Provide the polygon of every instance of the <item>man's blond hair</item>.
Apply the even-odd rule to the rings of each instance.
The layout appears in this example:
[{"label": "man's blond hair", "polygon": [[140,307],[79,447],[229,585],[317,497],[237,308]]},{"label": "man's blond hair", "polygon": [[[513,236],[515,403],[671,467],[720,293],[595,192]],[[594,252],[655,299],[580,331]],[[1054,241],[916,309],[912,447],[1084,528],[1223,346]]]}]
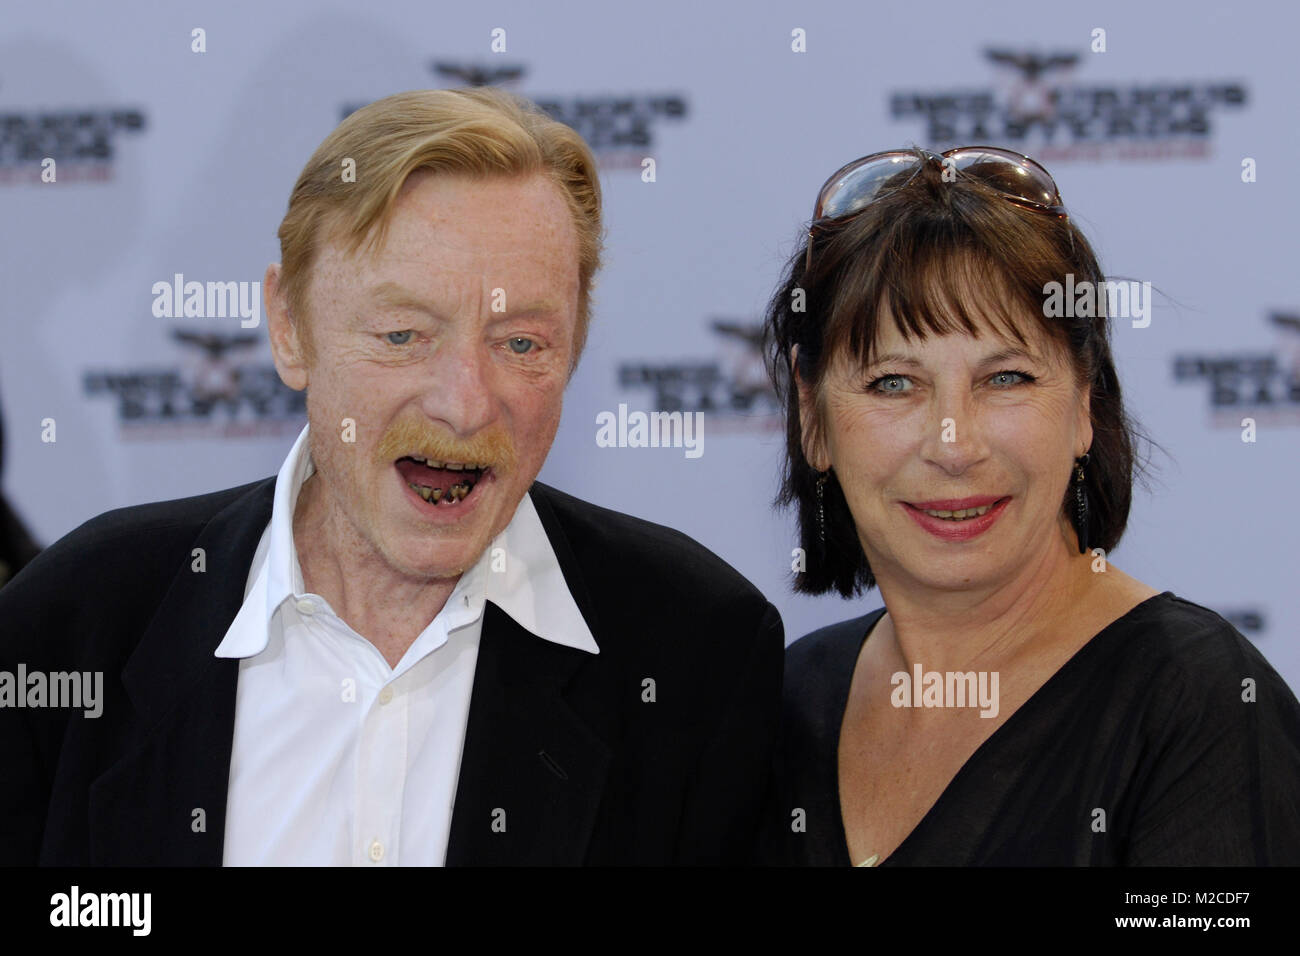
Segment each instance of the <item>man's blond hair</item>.
[{"label": "man's blond hair", "polygon": [[[407,178],[416,170],[484,176],[546,175],[556,184],[570,209],[578,238],[579,297],[573,361],[580,355],[588,332],[590,292],[601,257],[601,194],[595,158],[581,136],[521,97],[493,88],[412,91],[385,97],[352,113],[321,143],[298,177],[278,233],[281,246],[281,283],[290,311],[311,355],[307,298],[311,271],[323,243],[338,238],[349,254],[383,245],[393,204]],[[355,181],[344,181],[344,162],[355,161]]]}]

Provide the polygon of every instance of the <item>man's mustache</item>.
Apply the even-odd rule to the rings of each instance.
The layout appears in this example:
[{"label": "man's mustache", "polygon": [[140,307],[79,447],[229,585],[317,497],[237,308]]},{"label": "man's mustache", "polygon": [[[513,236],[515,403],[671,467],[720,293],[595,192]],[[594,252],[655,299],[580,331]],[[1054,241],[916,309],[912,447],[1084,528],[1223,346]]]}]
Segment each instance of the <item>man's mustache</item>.
[{"label": "man's mustache", "polygon": [[382,437],[376,451],[378,462],[387,465],[402,457],[416,456],[435,461],[487,465],[498,471],[507,472],[514,468],[517,458],[513,442],[505,429],[498,425],[491,426],[468,439],[459,439],[425,423],[403,420],[390,427]]}]

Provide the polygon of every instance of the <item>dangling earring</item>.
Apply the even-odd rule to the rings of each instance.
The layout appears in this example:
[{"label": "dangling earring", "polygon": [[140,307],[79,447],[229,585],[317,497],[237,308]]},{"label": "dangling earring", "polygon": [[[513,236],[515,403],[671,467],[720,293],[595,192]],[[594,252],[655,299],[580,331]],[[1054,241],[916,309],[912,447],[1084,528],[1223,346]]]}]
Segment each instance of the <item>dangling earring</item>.
[{"label": "dangling earring", "polygon": [[1075,460],[1074,474],[1073,479],[1075,504],[1073,522],[1078,539],[1080,554],[1086,554],[1089,550],[1088,533],[1089,511],[1089,505],[1085,482],[1084,466],[1088,463],[1090,456],[1087,452]]},{"label": "dangling earring", "polygon": [[816,485],[817,507],[817,526],[819,541],[823,550],[825,546],[824,492],[824,490],[830,470],[818,473]]}]

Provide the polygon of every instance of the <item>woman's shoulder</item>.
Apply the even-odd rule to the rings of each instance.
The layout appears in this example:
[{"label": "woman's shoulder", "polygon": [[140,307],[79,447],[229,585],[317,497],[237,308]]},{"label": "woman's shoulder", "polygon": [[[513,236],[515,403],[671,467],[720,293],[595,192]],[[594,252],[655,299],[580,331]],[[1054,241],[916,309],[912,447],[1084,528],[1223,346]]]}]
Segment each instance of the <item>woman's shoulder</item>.
[{"label": "woman's shoulder", "polygon": [[885,612],[883,607],[866,614],[814,630],[792,643],[786,650],[783,685],[784,712],[787,724],[805,727],[813,736],[837,736],[858,656],[867,633]]},{"label": "woman's shoulder", "polygon": [[1127,741],[1141,757],[1132,774],[1134,792],[1142,795],[1133,812],[1128,857],[1130,864],[1178,865],[1190,862],[1239,863],[1300,862],[1300,813],[1292,798],[1300,783],[1300,700],[1260,651],[1220,614],[1166,591],[1143,602],[1111,625],[1106,653],[1085,676],[1094,679],[1088,692],[1111,716],[1096,723],[1113,728],[1115,741]]},{"label": "woman's shoulder", "polygon": [[846,666],[852,671],[867,633],[885,612],[885,608],[879,608],[864,615],[825,626],[810,632],[792,643],[786,649],[785,668],[786,674],[813,680],[831,674],[841,674]]},{"label": "woman's shoulder", "polygon": [[1190,711],[1209,721],[1241,721],[1257,710],[1243,710],[1242,703],[1261,704],[1266,711],[1280,712],[1285,722],[1294,726],[1300,718],[1300,701],[1258,648],[1217,612],[1167,591],[1145,600],[1106,628],[1114,656],[1101,664],[1110,670],[1116,683],[1127,685],[1147,706],[1175,721],[1188,718]]},{"label": "woman's shoulder", "polygon": [[1113,622],[1107,629],[1122,639],[1128,657],[1135,662],[1144,662],[1156,667],[1168,665],[1190,674],[1221,676],[1223,668],[1249,662],[1265,662],[1258,649],[1228,621],[1215,611],[1166,590],[1142,602]]}]

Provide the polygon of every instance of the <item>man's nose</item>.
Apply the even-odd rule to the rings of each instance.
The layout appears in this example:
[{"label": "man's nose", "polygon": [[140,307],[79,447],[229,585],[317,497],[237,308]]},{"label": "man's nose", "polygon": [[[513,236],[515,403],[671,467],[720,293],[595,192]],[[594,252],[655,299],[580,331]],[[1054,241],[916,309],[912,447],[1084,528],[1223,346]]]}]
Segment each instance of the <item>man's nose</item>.
[{"label": "man's nose", "polygon": [[464,437],[475,433],[490,423],[494,415],[495,401],[492,392],[492,356],[487,345],[477,335],[448,336],[437,344],[430,361],[423,370],[428,376],[421,405],[431,419],[442,422],[456,435]]},{"label": "man's nose", "polygon": [[988,451],[976,402],[968,389],[936,390],[927,415],[921,452],[923,457],[952,476],[959,476],[972,466],[987,457]]}]

